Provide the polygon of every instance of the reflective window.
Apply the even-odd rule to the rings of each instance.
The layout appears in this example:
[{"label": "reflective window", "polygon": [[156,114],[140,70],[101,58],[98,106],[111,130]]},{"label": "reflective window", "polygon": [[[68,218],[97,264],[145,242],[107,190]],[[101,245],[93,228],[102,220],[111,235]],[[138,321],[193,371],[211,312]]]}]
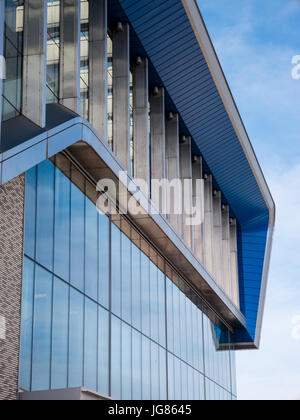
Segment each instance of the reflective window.
[{"label": "reflective window", "polygon": [[98,392],[104,395],[109,395],[109,313],[104,309],[98,306]]},{"label": "reflective window", "polygon": [[132,398],[135,400],[142,400],[142,335],[135,330],[132,330]]},{"label": "reflective window", "polygon": [[24,265],[20,362],[20,387],[26,390],[34,390],[85,387],[116,399],[165,399],[186,400],[211,398],[216,399],[236,398],[235,362],[234,352],[222,349],[221,343],[230,343],[230,334],[223,325],[214,326],[202,311],[202,303],[184,281],[150,245],[147,241],[138,234],[125,218],[113,221],[96,209],[97,196],[96,189],[80,169],[63,154],[59,154],[26,173]]},{"label": "reflective window", "polygon": [[47,0],[47,103],[59,103],[59,80],[60,76],[59,72],[60,58],[60,6],[61,4],[60,0]]},{"label": "reflective window", "polygon": [[[54,271],[58,276],[67,281],[69,281],[70,239],[70,209],[71,187],[69,180],[63,173],[62,171],[57,168],[55,170],[55,202],[54,217],[55,221],[54,238]],[[70,164],[67,160],[60,157],[61,162],[64,166],[68,174],[70,170]]]},{"label": "reflective window", "polygon": [[53,265],[53,249],[54,227],[54,191],[55,169],[53,165],[50,161],[45,161],[40,165],[38,166],[37,175],[37,203],[36,226],[36,260],[43,266],[52,271]]},{"label": "reflective window", "polygon": [[33,309],[34,278],[34,263],[25,257],[24,261],[23,274],[22,301],[22,317],[21,328],[20,351],[20,365],[19,382],[20,388],[26,390],[31,389],[31,366],[32,344]]},{"label": "reflective window", "polygon": [[84,385],[87,389],[96,390],[97,388],[97,368],[98,353],[97,349],[98,343],[98,321],[97,304],[93,302],[89,299],[85,297],[85,310],[84,343]]},{"label": "reflective window", "polygon": [[131,327],[130,327],[124,323],[122,325],[122,400],[131,400],[132,398],[131,390],[132,378],[132,341],[131,337],[132,333]]},{"label": "reflective window", "polygon": [[68,338],[69,294],[69,287],[64,283],[56,278],[54,279],[53,294],[52,340],[51,378],[51,389],[62,389],[67,388],[68,356]]},{"label": "reflective window", "polygon": [[121,374],[122,373],[121,366],[121,362],[122,358],[121,353],[121,342],[122,338],[121,329],[121,321],[114,316],[112,316],[111,323],[111,396],[115,399],[121,399],[122,394],[121,383],[122,385]]},{"label": "reflective window", "polygon": [[89,0],[81,0],[81,29],[80,52],[80,84],[81,106],[81,116],[86,119],[90,118],[89,117],[89,93],[88,89],[89,85]]},{"label": "reflective window", "polygon": [[108,70],[108,93],[107,97],[108,111],[108,143],[111,149],[113,149],[113,46],[112,39],[108,34],[107,38],[107,42]]},{"label": "reflective window", "polygon": [[52,285],[53,277],[45,270],[36,265],[35,277],[34,300],[34,316],[33,339],[32,364],[32,383],[31,388],[33,391],[38,390],[45,390],[50,389],[50,374],[51,352],[51,325],[52,303]]},{"label": "reflective window", "polygon": [[20,115],[22,106],[22,88],[23,36],[24,6],[24,0],[5,0],[5,24],[4,55],[6,62],[6,78],[3,82],[3,99],[2,120],[5,121]]},{"label": "reflective window", "polygon": [[75,290],[71,288],[70,291],[70,315],[69,338],[69,372],[68,385],[70,388],[75,387],[79,387],[83,385],[83,367],[84,331],[84,296]]}]

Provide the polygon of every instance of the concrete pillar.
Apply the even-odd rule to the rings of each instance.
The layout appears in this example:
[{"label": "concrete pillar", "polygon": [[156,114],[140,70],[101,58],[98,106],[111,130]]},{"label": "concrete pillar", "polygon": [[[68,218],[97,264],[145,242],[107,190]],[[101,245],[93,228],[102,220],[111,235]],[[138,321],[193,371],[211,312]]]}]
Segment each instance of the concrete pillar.
[{"label": "concrete pillar", "polygon": [[149,188],[144,193],[148,196],[150,189],[150,163],[149,132],[149,96],[148,89],[149,91],[148,74],[148,59],[138,57],[133,69],[133,108],[134,140],[134,178],[145,180]]},{"label": "concrete pillar", "polygon": [[4,57],[4,39],[5,17],[5,0],[0,0],[0,56],[1,64],[0,62],[2,72],[0,75],[0,99],[1,97],[0,104],[0,151],[1,149],[1,132],[2,112],[2,105],[3,83],[5,68],[5,61],[3,57]]},{"label": "concrete pillar", "polygon": [[[204,186],[202,166],[202,158],[199,156],[193,156],[192,166],[193,188],[193,207],[197,206],[197,210],[200,215],[201,223],[194,226],[194,239],[193,250],[198,259],[205,265],[205,249],[204,238],[205,234],[204,229]],[[198,207],[197,203],[200,203],[200,210]],[[199,184],[199,179],[201,181]]]},{"label": "concrete pillar", "polygon": [[60,55],[60,103],[71,110],[80,115],[80,0],[65,0],[61,2],[61,32]]},{"label": "concrete pillar", "polygon": [[239,291],[239,286],[238,265],[238,261],[237,238],[237,224],[236,219],[232,219],[230,222],[230,245],[231,263],[231,267],[232,289],[232,297],[233,301],[236,305],[238,307],[240,306]]},{"label": "concrete pillar", "polygon": [[102,140],[107,141],[107,0],[89,0],[89,118],[91,125],[97,130]]},{"label": "concrete pillar", "polygon": [[193,196],[192,187],[192,161],[191,142],[191,138],[183,136],[181,140],[180,147],[180,167],[182,187],[183,187],[182,194],[182,205],[183,209],[182,224],[182,236],[187,245],[193,250],[193,227],[191,223],[192,205]]},{"label": "concrete pillar", "polygon": [[19,368],[20,334],[21,312],[22,277],[23,257],[23,237],[24,199],[25,177],[22,175],[0,187],[0,295],[0,400],[17,400]]},{"label": "concrete pillar", "polygon": [[130,168],[130,108],[129,104],[130,86],[130,52],[129,39],[130,29],[128,23],[119,23],[116,30],[113,33],[113,149],[115,154],[128,171]]},{"label": "concrete pillar", "polygon": [[215,276],[214,251],[214,232],[213,225],[214,227],[213,214],[213,203],[212,180],[212,176],[208,175],[204,183],[204,210],[205,208],[204,217],[204,231],[205,255],[206,267],[209,272],[212,276]]},{"label": "concrete pillar", "polygon": [[222,224],[221,205],[222,207],[221,198],[221,191],[216,191],[213,195],[213,208],[214,230],[214,253],[215,275],[218,285],[224,289],[223,274],[223,267],[222,232]]},{"label": "concrete pillar", "polygon": [[222,209],[222,245],[223,253],[224,285],[224,289],[227,295],[232,298],[231,274],[231,265],[230,242],[230,235],[229,210],[229,206],[224,206]]},{"label": "concrete pillar", "polygon": [[[164,88],[156,88],[150,96],[150,120],[151,128],[150,126],[151,140],[151,180],[166,180],[166,141],[165,118],[165,95]],[[165,188],[163,184],[160,193],[152,189],[151,194],[151,198],[160,214],[165,214]]]},{"label": "concrete pillar", "polygon": [[46,64],[47,34],[47,2],[38,0],[24,0],[24,47],[23,52],[24,56],[23,67],[23,100],[22,111],[23,115],[32,121],[37,125],[41,127],[45,127],[46,121],[46,73],[47,69]]},{"label": "concrete pillar", "polygon": [[166,170],[168,185],[166,189],[166,196],[167,198],[166,203],[167,217],[170,223],[181,237],[182,232],[182,195],[180,177],[180,163],[179,140],[179,118],[178,114],[168,116],[166,123]]}]

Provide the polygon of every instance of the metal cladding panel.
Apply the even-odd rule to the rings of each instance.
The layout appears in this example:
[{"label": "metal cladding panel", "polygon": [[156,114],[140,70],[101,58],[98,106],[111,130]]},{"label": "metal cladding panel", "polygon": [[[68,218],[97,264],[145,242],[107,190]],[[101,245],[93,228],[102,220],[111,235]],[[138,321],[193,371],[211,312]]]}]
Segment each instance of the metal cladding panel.
[{"label": "metal cladding panel", "polygon": [[241,311],[247,316],[248,331],[239,331],[234,335],[237,343],[251,343],[255,341],[256,328],[266,248],[269,219],[269,211],[252,170],[218,91],[181,0],[118,0],[129,21],[178,111],[193,140],[193,152],[200,151],[224,196],[230,205],[240,224],[238,238]]}]

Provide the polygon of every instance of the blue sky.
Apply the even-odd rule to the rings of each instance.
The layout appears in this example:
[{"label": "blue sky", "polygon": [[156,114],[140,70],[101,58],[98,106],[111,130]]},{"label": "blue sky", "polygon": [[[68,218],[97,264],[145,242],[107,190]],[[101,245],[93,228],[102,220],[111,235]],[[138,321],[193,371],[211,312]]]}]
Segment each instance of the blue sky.
[{"label": "blue sky", "polygon": [[300,316],[300,167],[300,81],[292,78],[292,57],[300,54],[300,0],[197,0],[234,96],[277,205],[277,219],[261,347],[260,351],[237,353],[237,362],[239,399],[300,399],[300,340],[295,335],[295,326],[293,322],[299,322]]}]

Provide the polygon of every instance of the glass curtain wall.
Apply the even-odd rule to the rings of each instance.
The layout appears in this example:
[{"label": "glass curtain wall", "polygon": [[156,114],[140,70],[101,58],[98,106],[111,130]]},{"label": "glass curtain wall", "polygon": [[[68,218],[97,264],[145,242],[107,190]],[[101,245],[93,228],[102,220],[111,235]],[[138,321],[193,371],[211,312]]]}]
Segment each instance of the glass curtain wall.
[{"label": "glass curtain wall", "polygon": [[60,0],[47,0],[47,103],[59,103],[59,80],[60,50]]},{"label": "glass curtain wall", "polygon": [[130,94],[129,98],[130,110],[130,160],[131,164],[130,173],[133,178],[134,174],[134,108],[133,87],[133,75],[131,70],[130,73]]},{"label": "glass curtain wall", "polygon": [[81,28],[80,51],[80,84],[81,106],[81,116],[88,120],[89,116],[89,0],[81,0]]},{"label": "glass curtain wall", "polygon": [[58,155],[51,161],[46,161],[26,173],[26,192],[24,262],[20,367],[20,387],[25,390],[42,390],[82,386],[117,399],[176,399],[235,399],[236,393],[234,385],[234,353],[229,351],[218,351],[219,339],[230,334],[226,329],[213,326],[200,309],[197,299],[181,278],[169,267],[161,256],[123,218],[113,222],[96,208],[97,195],[95,188],[78,169],[63,155]]},{"label": "glass curtain wall", "polygon": [[107,53],[108,61],[107,65],[108,69],[108,90],[107,94],[108,114],[108,142],[109,146],[113,151],[113,44],[112,39],[109,34],[107,37]]},{"label": "glass curtain wall", "polygon": [[5,19],[4,42],[4,55],[6,62],[6,78],[3,82],[3,92],[2,99],[3,103],[2,116],[2,120],[6,121],[15,117],[21,114],[22,104],[22,89],[23,37],[24,7],[24,0],[5,0]]}]

